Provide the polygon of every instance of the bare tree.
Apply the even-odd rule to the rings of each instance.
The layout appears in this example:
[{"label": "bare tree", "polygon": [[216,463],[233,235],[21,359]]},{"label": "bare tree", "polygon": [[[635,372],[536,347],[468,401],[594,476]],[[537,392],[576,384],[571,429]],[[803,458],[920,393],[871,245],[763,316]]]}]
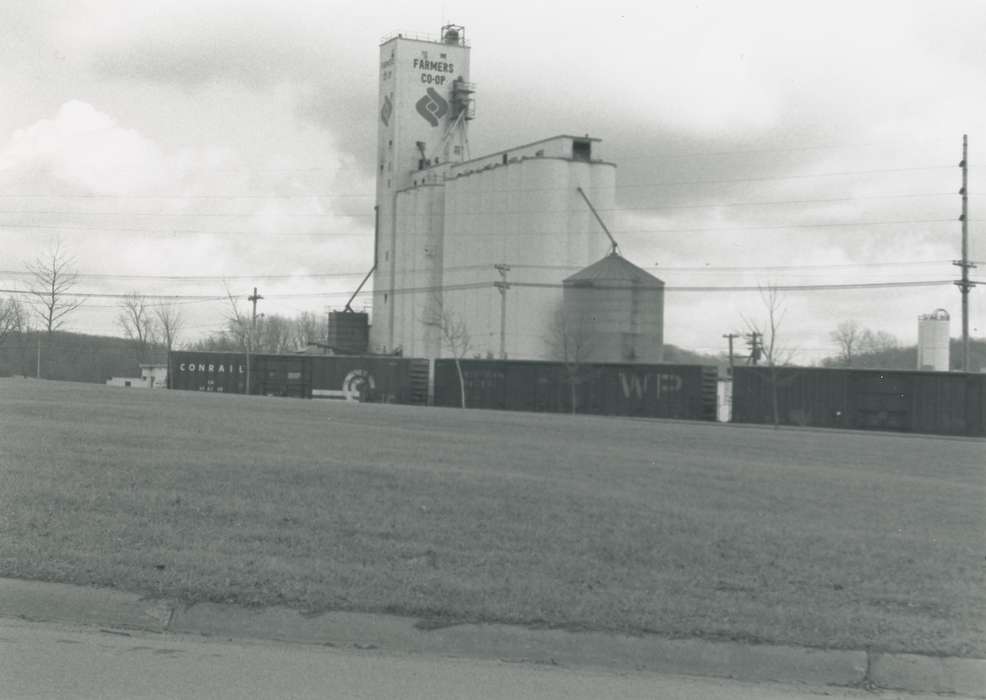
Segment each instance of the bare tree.
[{"label": "bare tree", "polygon": [[770,389],[773,423],[775,427],[779,425],[779,418],[777,366],[785,364],[790,360],[794,353],[793,349],[783,347],[779,341],[780,330],[786,311],[779,289],[775,285],[760,286],[760,296],[768,316],[762,323],[756,323],[744,318],[746,324],[751,332],[759,333],[763,340],[761,348],[768,367],[768,374]]},{"label": "bare tree", "polygon": [[311,344],[321,342],[325,342],[327,338],[324,325],[317,314],[307,311],[300,313],[294,321],[292,330],[293,342],[296,349],[303,350]]},{"label": "bare tree", "polygon": [[251,383],[252,371],[252,355],[254,351],[252,317],[240,311],[237,299],[230,290],[228,286],[224,281],[224,287],[229,304],[229,311],[227,315],[227,323],[228,333],[235,344],[245,353],[246,363],[245,392],[249,396],[252,391]]},{"label": "bare tree", "polygon": [[861,353],[878,353],[893,350],[899,347],[899,340],[893,335],[885,331],[872,331],[866,328],[861,335],[859,345]]},{"label": "bare tree", "polygon": [[146,298],[133,290],[120,301],[120,313],[117,320],[126,337],[134,342],[137,356],[138,362],[146,362],[148,349],[154,341],[156,329],[152,310]]},{"label": "bare tree", "polygon": [[3,346],[8,338],[15,338],[21,334],[26,330],[27,322],[27,315],[21,302],[17,298],[10,297],[5,300],[0,299],[0,347]]},{"label": "bare tree", "polygon": [[253,348],[251,328],[251,320],[245,313],[241,312],[237,299],[224,282],[224,286],[229,305],[229,311],[226,316],[227,326],[227,332],[238,347],[247,354],[248,360]]},{"label": "bare tree", "polygon": [[[885,331],[876,331],[866,328],[860,328],[857,334],[852,355],[852,366],[863,368],[890,368],[900,366],[912,367],[912,362],[909,358],[904,365],[899,365],[905,356],[900,353],[905,352],[901,347],[899,340],[893,335]],[[847,366],[845,351],[837,356],[822,359],[823,366],[832,367]]]},{"label": "bare tree", "polygon": [[831,339],[839,346],[841,357],[847,367],[852,367],[855,356],[859,352],[864,332],[856,321],[850,320],[839,323],[835,331],[830,334]]},{"label": "bare tree", "polygon": [[550,328],[550,333],[546,340],[556,358],[564,364],[567,383],[570,387],[571,414],[577,413],[577,386],[583,381],[584,367],[591,353],[591,338],[583,318],[564,313],[564,309],[558,309]]},{"label": "bare tree", "polygon": [[78,275],[74,268],[75,260],[63,250],[59,240],[52,248],[33,262],[26,264],[26,268],[30,276],[29,293],[32,297],[35,310],[41,321],[42,326],[49,336],[63,324],[66,316],[77,309],[84,303],[85,299],[72,293],[78,279]]},{"label": "bare tree", "polygon": [[294,346],[293,323],[288,318],[274,314],[258,317],[257,327],[254,332],[255,340],[254,344],[256,352],[281,353],[290,351]]},{"label": "bare tree", "polygon": [[174,305],[159,305],[154,308],[154,316],[160,341],[164,344],[169,355],[177,345],[180,334],[184,326],[184,319],[180,309]]},{"label": "bare tree", "polygon": [[467,355],[471,348],[471,338],[465,321],[457,314],[445,308],[442,300],[438,300],[432,306],[432,311],[425,316],[422,320],[425,326],[437,329],[441,337],[442,346],[450,352],[454,360],[459,382],[461,407],[466,409],[466,396],[463,373],[460,360]]}]

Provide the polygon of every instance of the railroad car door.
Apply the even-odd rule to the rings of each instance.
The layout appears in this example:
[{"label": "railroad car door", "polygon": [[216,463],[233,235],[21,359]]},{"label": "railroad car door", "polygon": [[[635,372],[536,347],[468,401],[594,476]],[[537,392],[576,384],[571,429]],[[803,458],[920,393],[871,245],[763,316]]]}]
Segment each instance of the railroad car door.
[{"label": "railroad car door", "polygon": [[887,374],[866,373],[865,375],[856,375],[852,377],[850,390],[855,396],[853,403],[856,407],[856,428],[904,431],[909,430],[909,401],[906,390],[906,382],[900,378]]}]

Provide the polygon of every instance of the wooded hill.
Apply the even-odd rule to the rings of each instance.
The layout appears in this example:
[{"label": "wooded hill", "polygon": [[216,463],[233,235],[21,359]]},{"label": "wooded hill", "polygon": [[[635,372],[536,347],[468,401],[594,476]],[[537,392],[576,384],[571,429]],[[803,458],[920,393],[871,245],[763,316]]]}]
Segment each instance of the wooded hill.
[{"label": "wooded hill", "polygon": [[[917,346],[913,345],[888,348],[855,354],[849,364],[844,357],[827,357],[820,362],[821,367],[841,367],[887,369],[917,369]],[[979,372],[986,368],[986,339],[970,339],[969,347],[970,357],[969,365],[972,372]],[[962,356],[962,340],[953,338],[950,342],[950,370],[961,370]]]},{"label": "wooded hill", "polygon": [[[118,337],[98,336],[56,331],[50,335],[44,332],[27,332],[8,337],[0,348],[0,376],[20,375],[33,377],[37,375],[39,366],[38,359],[40,349],[40,377],[59,380],[102,383],[113,376],[128,376],[135,377],[140,375],[138,356],[133,341]],[[142,361],[166,361],[166,353],[163,348],[153,348]]]}]

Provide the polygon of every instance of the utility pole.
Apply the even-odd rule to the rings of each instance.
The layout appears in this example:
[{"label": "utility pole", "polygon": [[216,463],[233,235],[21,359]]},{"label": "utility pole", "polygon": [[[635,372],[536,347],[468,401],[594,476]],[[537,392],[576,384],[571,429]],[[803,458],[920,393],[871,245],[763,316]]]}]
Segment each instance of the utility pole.
[{"label": "utility pole", "polygon": [[256,287],[254,287],[252,295],[246,298],[252,303],[252,310],[251,323],[248,335],[247,344],[247,354],[246,358],[247,364],[246,391],[248,396],[251,392],[251,359],[253,340],[255,330],[256,318],[256,312],[257,302],[264,298],[259,295]]},{"label": "utility pole", "polygon": [[506,308],[507,290],[511,287],[507,280],[507,274],[511,269],[509,265],[505,264],[496,264],[494,266],[501,276],[501,281],[494,281],[494,286],[499,290],[501,297],[500,339],[500,359],[507,359],[506,346]]},{"label": "utility pole", "polygon": [[751,348],[750,359],[750,363],[755,367],[758,363],[762,349],[762,342],[761,344],[762,333],[755,331],[753,331],[745,336],[748,338],[747,345]]},{"label": "utility pole", "polygon": [[41,336],[40,331],[37,334],[37,344],[36,367],[36,378],[40,378],[41,374]]},{"label": "utility pole", "polygon": [[734,333],[730,332],[732,333],[725,334],[721,337],[728,339],[729,360],[730,374],[734,366],[734,347],[733,342],[735,338],[739,337],[739,333]]},{"label": "utility pole", "polygon": [[977,267],[968,258],[968,136],[964,134],[963,139],[962,159],[959,164],[962,170],[962,186],[959,192],[962,198],[962,211],[960,219],[962,225],[961,260],[953,261],[953,265],[961,267],[961,280],[954,282],[960,288],[962,308],[962,356],[961,369],[965,372],[969,372],[969,330],[968,297],[970,289],[977,284],[969,281],[968,272],[970,268]]}]

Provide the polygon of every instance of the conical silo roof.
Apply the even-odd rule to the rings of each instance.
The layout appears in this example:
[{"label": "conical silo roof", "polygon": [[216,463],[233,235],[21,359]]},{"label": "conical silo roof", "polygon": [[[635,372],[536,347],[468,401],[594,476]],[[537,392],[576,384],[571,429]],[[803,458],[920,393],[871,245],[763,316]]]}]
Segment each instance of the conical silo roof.
[{"label": "conical silo roof", "polygon": [[562,281],[564,285],[579,286],[592,286],[598,283],[611,282],[629,283],[647,287],[664,287],[663,281],[639,267],[628,261],[617,253],[613,252]]}]

